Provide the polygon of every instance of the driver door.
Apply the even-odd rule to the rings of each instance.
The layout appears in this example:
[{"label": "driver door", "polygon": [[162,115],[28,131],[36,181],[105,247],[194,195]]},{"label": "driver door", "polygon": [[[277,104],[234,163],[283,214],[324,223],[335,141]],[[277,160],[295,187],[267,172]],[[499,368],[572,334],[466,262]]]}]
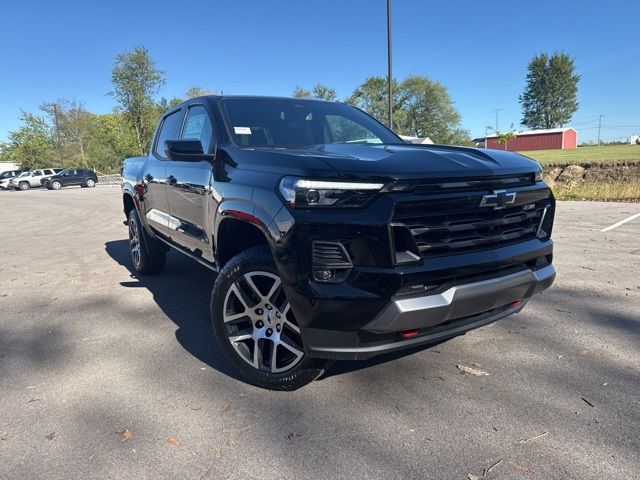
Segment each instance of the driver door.
[{"label": "driver door", "polygon": [[[210,230],[209,221],[215,213],[215,206],[211,209],[213,200],[210,194],[213,178],[213,166],[209,161],[191,162],[169,160],[167,164],[166,176],[167,180],[167,197],[170,215],[169,228],[171,240],[186,249],[191,253],[210,262],[214,261],[213,256],[212,240],[208,234]],[[204,153],[211,153],[214,149],[212,120],[210,113],[204,104],[197,103],[189,106],[178,138],[200,140]]]}]

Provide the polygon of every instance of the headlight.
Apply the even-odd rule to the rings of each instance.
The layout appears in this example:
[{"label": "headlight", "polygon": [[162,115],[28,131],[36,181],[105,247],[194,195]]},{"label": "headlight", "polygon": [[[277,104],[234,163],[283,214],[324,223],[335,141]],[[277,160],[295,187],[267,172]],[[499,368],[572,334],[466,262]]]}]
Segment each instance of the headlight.
[{"label": "headlight", "polygon": [[543,181],[543,173],[542,168],[535,173],[535,180],[536,182],[540,182]]},{"label": "headlight", "polygon": [[346,182],[342,181],[311,180],[295,177],[285,177],[281,180],[279,189],[285,200],[293,207],[361,207],[374,197],[384,187],[383,183]]}]

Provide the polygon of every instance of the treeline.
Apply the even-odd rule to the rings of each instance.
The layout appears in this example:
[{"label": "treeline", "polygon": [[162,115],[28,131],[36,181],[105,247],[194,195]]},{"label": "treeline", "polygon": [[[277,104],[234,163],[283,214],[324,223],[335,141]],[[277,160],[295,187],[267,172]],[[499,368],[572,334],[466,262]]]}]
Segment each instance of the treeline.
[{"label": "treeline", "polygon": [[[112,72],[112,89],[108,94],[116,101],[112,113],[98,114],[88,111],[80,99],[60,99],[42,104],[38,112],[21,112],[19,129],[9,132],[7,141],[0,143],[0,161],[9,161],[19,164],[24,170],[52,166],[56,167],[87,166],[104,173],[118,172],[125,157],[146,154],[158,117],[165,111],[187,98],[216,92],[198,87],[189,88],[182,98],[158,98],[158,94],[165,81],[165,73],[158,68],[144,46],[116,56]],[[444,86],[423,76],[410,76],[400,82],[393,80],[393,128],[397,133],[417,137],[430,137],[435,143],[460,144],[469,142],[469,133],[461,127],[461,117]],[[386,77],[371,77],[355,89],[344,101],[360,108],[386,124],[388,120]],[[333,101],[338,99],[335,89],[318,84],[311,91],[297,86],[292,95],[301,98],[315,98]]]},{"label": "treeline", "polygon": [[59,167],[86,166],[103,173],[114,173],[120,170],[124,158],[146,153],[158,118],[164,112],[187,98],[215,93],[211,90],[195,87],[189,88],[182,98],[157,98],[157,94],[165,82],[165,73],[157,68],[145,47],[138,47],[132,51],[121,54],[116,57],[112,71],[112,91],[107,93],[114,98],[116,105],[111,113],[98,114],[88,111],[80,99],[60,99],[42,104],[36,113],[21,111],[20,117],[21,125],[17,130],[9,132],[7,141],[0,143],[0,161],[14,162],[24,169],[32,169],[44,167]]}]

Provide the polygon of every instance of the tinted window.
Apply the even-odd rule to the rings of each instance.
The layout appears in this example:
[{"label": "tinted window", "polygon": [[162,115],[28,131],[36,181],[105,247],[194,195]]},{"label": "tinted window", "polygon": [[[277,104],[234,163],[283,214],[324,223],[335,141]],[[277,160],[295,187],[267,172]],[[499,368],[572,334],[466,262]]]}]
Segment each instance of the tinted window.
[{"label": "tinted window", "polygon": [[33,176],[41,176],[43,175],[42,170],[37,170],[33,172]]},{"label": "tinted window", "polygon": [[183,133],[181,138],[186,139],[200,139],[204,153],[209,153],[209,149],[212,135],[212,125],[208,114],[206,110],[203,106],[198,105],[191,107],[188,111],[184,127]]},{"label": "tinted window", "polygon": [[164,142],[167,140],[171,140],[176,138],[176,128],[181,115],[181,111],[177,111],[165,117],[157,138],[155,149],[155,155],[160,158],[167,158],[164,152],[166,147]]},{"label": "tinted window", "polygon": [[397,144],[403,141],[384,126],[359,110],[344,104],[318,101],[305,101],[293,99],[247,98],[229,98],[222,101],[226,122],[233,141],[240,146],[296,147],[332,143],[351,143],[355,144],[378,143]]},{"label": "tinted window", "polygon": [[45,175],[52,175],[53,173],[53,171],[49,169],[45,169],[44,172]]}]

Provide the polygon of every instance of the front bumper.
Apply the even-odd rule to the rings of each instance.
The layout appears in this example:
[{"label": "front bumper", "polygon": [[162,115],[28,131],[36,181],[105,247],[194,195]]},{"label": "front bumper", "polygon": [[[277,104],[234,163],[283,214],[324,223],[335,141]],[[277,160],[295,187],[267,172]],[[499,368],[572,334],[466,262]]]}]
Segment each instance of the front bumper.
[{"label": "front bumper", "polygon": [[[305,339],[309,356],[336,359],[364,359],[380,354],[399,350],[450,338],[498,320],[521,310],[531,296],[551,286],[556,274],[552,264],[537,270],[529,269],[500,277],[454,286],[440,293],[407,298],[393,298],[379,314],[358,332],[331,331],[312,328],[305,329]],[[416,337],[406,338],[400,333],[412,329]]]}]

